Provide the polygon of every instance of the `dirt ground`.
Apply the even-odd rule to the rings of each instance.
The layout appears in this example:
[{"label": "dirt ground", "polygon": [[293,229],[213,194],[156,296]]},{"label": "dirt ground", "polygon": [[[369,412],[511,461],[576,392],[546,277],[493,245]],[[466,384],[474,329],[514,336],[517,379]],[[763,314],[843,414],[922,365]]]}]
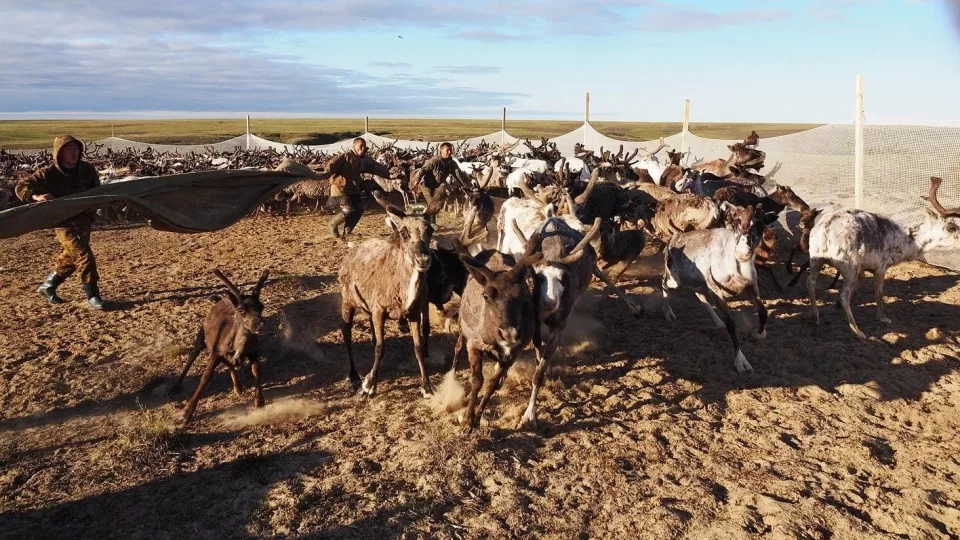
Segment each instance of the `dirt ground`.
[{"label": "dirt ground", "polygon": [[[515,430],[529,395],[530,364],[522,361],[488,407],[478,432],[467,435],[444,405],[455,398],[467,375],[445,382],[437,398],[422,399],[411,340],[389,322],[387,351],[376,398],[352,396],[339,330],[336,270],[348,246],[324,237],[327,217],[305,214],[292,217],[249,219],[216,234],[176,235],[138,226],[104,226],[92,234],[105,296],[117,309],[101,313],[87,309],[75,278],[60,288],[68,303],[49,307],[34,290],[50,270],[58,246],[48,230],[0,243],[0,538],[251,538],[255,537],[608,538],[940,538],[960,536],[960,350],[953,341],[960,326],[960,289],[955,275],[915,262],[889,272],[886,290],[890,328],[877,323],[870,282],[859,290],[854,308],[863,331],[880,339],[863,343],[853,337],[821,279],[822,325],[814,331],[802,287],[778,295],[764,276],[760,286],[771,314],[766,341],[744,340],[744,351],[756,372],[737,375],[728,336],[711,325],[692,293],[681,293],[673,305],[680,321],[668,324],[660,315],[658,280],[625,280],[626,291],[648,310],[638,321],[598,287],[584,299],[569,329],[563,358],[540,397],[538,431]],[[266,409],[254,410],[249,369],[240,372],[247,391],[234,397],[226,372],[217,372],[191,424],[181,433],[169,428],[199,379],[206,355],[196,363],[178,400],[166,396],[203,317],[223,287],[210,271],[216,265],[249,289],[265,266],[273,271],[263,292],[267,321],[263,343]],[[436,386],[454,339],[435,324],[430,365]],[[369,368],[373,352],[368,320],[363,317],[354,332],[361,372]],[[362,237],[386,233],[382,215],[366,215],[358,231]],[[736,303],[744,337],[757,319],[747,302]]]}]

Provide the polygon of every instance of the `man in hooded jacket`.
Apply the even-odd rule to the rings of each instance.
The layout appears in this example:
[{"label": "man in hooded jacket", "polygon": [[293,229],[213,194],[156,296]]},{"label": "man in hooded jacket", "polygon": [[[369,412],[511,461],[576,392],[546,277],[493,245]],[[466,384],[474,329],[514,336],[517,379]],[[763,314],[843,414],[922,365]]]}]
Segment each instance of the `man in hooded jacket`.
[{"label": "man in hooded jacket", "polygon": [[[41,169],[18,183],[15,189],[17,196],[25,203],[43,202],[84,191],[100,185],[99,175],[92,165],[82,160],[84,147],[82,142],[69,135],[55,137],[53,151],[53,165]],[[94,256],[89,244],[92,216],[84,214],[63,222],[54,231],[63,251],[56,258],[55,269],[38,290],[48,302],[55,304],[64,302],[55,291],[73,273],[78,273],[90,306],[96,309],[104,309],[98,286],[99,277]]]}]

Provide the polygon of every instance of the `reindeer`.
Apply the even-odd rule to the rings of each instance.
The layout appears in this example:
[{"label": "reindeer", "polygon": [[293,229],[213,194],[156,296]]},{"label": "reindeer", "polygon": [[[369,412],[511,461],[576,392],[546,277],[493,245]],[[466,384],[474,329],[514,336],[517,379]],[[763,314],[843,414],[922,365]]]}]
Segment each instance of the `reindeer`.
[{"label": "reindeer", "polygon": [[720,159],[698,164],[693,166],[694,170],[710,173],[721,178],[728,178],[736,174],[730,168],[731,165],[745,169],[750,169],[759,170],[763,167],[763,163],[765,158],[765,152],[749,147],[742,142],[727,146],[732,153],[726,160]]},{"label": "reindeer", "polygon": [[845,210],[821,217],[811,230],[809,242],[810,272],[807,281],[813,322],[819,324],[816,296],[816,282],[823,264],[828,264],[837,269],[844,282],[839,299],[852,332],[862,341],[867,338],[858,327],[851,311],[850,302],[863,270],[872,271],[875,284],[878,320],[884,324],[891,324],[891,320],[884,315],[883,287],[886,269],[905,261],[922,260],[928,251],[939,249],[959,249],[960,243],[960,208],[946,209],[937,200],[936,193],[943,180],[932,176],[928,198],[934,210],[927,209],[926,220],[917,227],[909,228],[885,216],[860,210]]},{"label": "reindeer", "polygon": [[[759,326],[753,336],[760,340],[766,337],[767,311],[760,297],[754,258],[762,237],[763,224],[759,216],[760,207],[733,210],[731,229],[717,228],[673,235],[667,247],[663,283],[663,315],[669,322],[678,320],[669,304],[669,291],[685,287],[694,288],[697,297],[703,304],[717,327],[725,326],[732,340],[735,352],[734,365],[739,372],[753,370],[740,349],[736,327],[727,301],[749,290],[759,318]],[[722,322],[708,301],[713,301],[723,317]]]},{"label": "reindeer", "polygon": [[[342,336],[346,347],[350,368],[349,379],[354,390],[369,397],[375,395],[378,371],[384,352],[384,327],[386,318],[408,321],[421,376],[421,393],[425,396],[432,395],[433,389],[428,377],[424,361],[430,331],[427,288],[427,274],[433,258],[428,246],[434,229],[430,221],[442,207],[446,192],[441,184],[434,199],[427,207],[422,216],[410,216],[391,204],[377,191],[373,196],[389,214],[386,220],[393,230],[389,239],[377,238],[368,239],[345,255],[338,274],[341,291]],[[361,380],[354,363],[352,348],[352,326],[357,309],[370,316],[374,334],[375,350],[374,363],[369,373]]]},{"label": "reindeer", "polygon": [[538,320],[546,331],[540,339],[534,339],[534,346],[537,359],[537,365],[532,381],[532,389],[529,404],[517,428],[525,427],[536,428],[536,398],[546,370],[549,366],[569,317],[577,301],[590,284],[597,257],[590,243],[599,234],[601,221],[598,217],[589,233],[583,236],[557,217],[550,217],[542,224],[528,241],[514,220],[511,224],[515,234],[526,243],[525,255],[534,252],[544,253],[544,257],[535,267],[537,275],[534,287],[534,296],[538,309]]},{"label": "reindeer", "polygon": [[[519,352],[534,339],[540,340],[535,300],[526,283],[532,272],[531,268],[543,258],[543,253],[531,253],[517,262],[512,256],[486,249],[475,258],[462,253],[461,258],[472,278],[468,279],[461,302],[459,313],[460,334],[457,340],[450,370],[455,372],[463,352],[467,351],[471,372],[471,381],[465,420],[470,433],[477,427],[484,408],[492,395],[500,386]],[[488,383],[483,396],[478,402],[478,396],[484,382],[482,362],[484,356],[492,356],[497,362],[496,370]]]},{"label": "reindeer", "polygon": [[188,423],[194,413],[202,392],[220,363],[227,366],[232,380],[234,393],[239,397],[244,392],[236,371],[244,359],[250,362],[250,367],[255,383],[254,407],[263,407],[263,402],[258,347],[258,337],[263,325],[262,315],[263,305],[260,300],[260,293],[269,275],[269,270],[264,270],[250,295],[245,295],[217,268],[213,273],[227,286],[228,296],[215,304],[211,309],[197,335],[187,362],[169,393],[173,395],[179,393],[182,383],[190,368],[205,347],[209,351],[210,359],[198,385],[182,414],[182,423]]},{"label": "reindeer", "polygon": [[[823,209],[808,209],[801,212],[799,224],[801,231],[801,236],[798,242],[792,249],[788,259],[785,263],[786,270],[788,274],[793,274],[793,268],[792,263],[796,252],[809,253],[809,242],[810,234],[815,224],[817,217],[822,214]],[[796,274],[787,285],[792,287],[797,284],[802,276],[804,271],[809,268],[809,260],[800,266]],[[828,289],[834,289],[840,277],[840,273],[836,272],[834,279],[828,287]]]}]

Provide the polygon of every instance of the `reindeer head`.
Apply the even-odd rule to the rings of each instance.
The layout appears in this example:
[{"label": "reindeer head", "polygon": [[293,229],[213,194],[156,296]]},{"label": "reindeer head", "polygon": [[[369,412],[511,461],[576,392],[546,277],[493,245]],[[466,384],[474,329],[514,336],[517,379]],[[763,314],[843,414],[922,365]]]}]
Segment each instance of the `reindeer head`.
[{"label": "reindeer head", "polygon": [[526,282],[533,265],[539,262],[543,257],[543,253],[534,253],[521,259],[508,270],[498,271],[492,270],[476,259],[462,254],[460,259],[472,277],[482,288],[482,297],[485,305],[482,328],[492,335],[485,336],[485,340],[497,343],[505,350],[511,350],[524,341],[524,333],[528,336],[536,319],[533,300]]},{"label": "reindeer head", "polygon": [[511,224],[515,233],[526,245],[525,257],[539,252],[544,254],[544,260],[537,265],[535,293],[541,316],[547,316],[560,308],[564,292],[570,285],[571,266],[577,264],[583,256],[592,252],[587,250],[600,231],[601,218],[597,218],[588,233],[582,237],[574,248],[567,251],[567,244],[564,240],[572,235],[581,236],[561,219],[550,217],[530,239],[526,239],[515,222]]},{"label": "reindeer head", "polygon": [[742,142],[727,146],[733,154],[732,164],[736,165],[743,168],[751,168],[757,170],[762,169],[765,157],[765,152],[752,148],[748,147]]},{"label": "reindeer head", "polygon": [[445,186],[441,185],[437,190],[434,200],[427,206],[422,215],[409,215],[387,201],[379,191],[374,192],[374,197],[380,205],[384,207],[388,215],[386,222],[393,229],[392,240],[401,244],[406,263],[417,272],[425,272],[429,269],[431,258],[429,247],[433,232],[433,227],[429,219],[438,214],[442,207],[446,192]]},{"label": "reindeer head", "polygon": [[262,330],[263,322],[262,317],[263,305],[260,300],[260,292],[268,277],[270,271],[265,269],[262,273],[258,282],[250,295],[245,295],[224,275],[220,269],[216,268],[213,272],[228,288],[228,297],[235,310],[234,317],[235,328],[245,328],[249,333],[257,334]]},{"label": "reindeer head", "polygon": [[927,209],[927,218],[922,228],[927,238],[925,249],[960,249],[960,208],[944,208],[937,199],[937,192],[942,182],[941,178],[931,176],[931,184],[927,198],[934,209]]},{"label": "reindeer head", "polygon": [[669,150],[667,153],[670,166],[671,165],[680,166],[681,160],[689,153],[685,153],[673,150]]},{"label": "reindeer head", "polygon": [[792,190],[789,186],[783,185],[778,185],[776,190],[772,191],[768,196],[777,203],[795,210],[802,212],[809,209],[809,205]]},{"label": "reindeer head", "polygon": [[799,226],[803,231],[809,231],[813,229],[816,219],[824,211],[821,209],[806,208],[808,209],[801,211]]},{"label": "reindeer head", "polygon": [[735,207],[727,213],[728,226],[737,234],[735,257],[742,262],[752,259],[763,238],[764,229],[762,205],[757,203],[756,207],[750,206],[743,208]]}]

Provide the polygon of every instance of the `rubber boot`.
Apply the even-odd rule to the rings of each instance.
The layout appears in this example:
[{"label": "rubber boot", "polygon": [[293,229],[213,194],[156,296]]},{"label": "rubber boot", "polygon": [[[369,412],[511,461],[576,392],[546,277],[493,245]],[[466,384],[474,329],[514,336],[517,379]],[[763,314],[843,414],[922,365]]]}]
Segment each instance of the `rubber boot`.
[{"label": "rubber boot", "polygon": [[44,283],[37,289],[50,304],[59,304],[65,302],[56,293],[58,286],[64,282],[65,278],[54,272],[49,275]]},{"label": "rubber boot", "polygon": [[84,284],[83,289],[87,296],[88,303],[93,309],[100,310],[104,309],[104,303],[100,297],[100,293],[97,284]]},{"label": "rubber boot", "polygon": [[342,213],[338,213],[330,222],[329,225],[332,236],[337,239],[341,238],[341,234],[339,231],[339,226],[345,222],[346,218]]}]

